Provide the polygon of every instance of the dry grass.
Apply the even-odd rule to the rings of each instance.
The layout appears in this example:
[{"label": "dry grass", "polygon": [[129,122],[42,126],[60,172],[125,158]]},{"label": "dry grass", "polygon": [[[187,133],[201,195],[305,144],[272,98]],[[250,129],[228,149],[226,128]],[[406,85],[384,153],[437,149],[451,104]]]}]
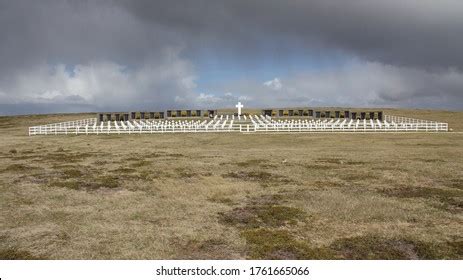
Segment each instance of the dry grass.
[{"label": "dry grass", "polygon": [[[300,134],[288,135],[194,134],[27,137],[27,126],[90,117],[94,115],[54,115],[0,118],[0,247],[0,259],[205,259],[239,259],[243,258],[306,259],[463,259],[463,134]],[[447,121],[456,130],[462,131],[463,113],[407,110],[394,112],[398,115]]]}]

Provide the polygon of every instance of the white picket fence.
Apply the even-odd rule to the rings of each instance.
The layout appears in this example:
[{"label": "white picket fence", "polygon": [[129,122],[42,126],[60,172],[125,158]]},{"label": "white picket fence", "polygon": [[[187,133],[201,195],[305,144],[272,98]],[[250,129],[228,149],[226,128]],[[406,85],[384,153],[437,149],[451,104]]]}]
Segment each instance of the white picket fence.
[{"label": "white picket fence", "polygon": [[93,125],[97,123],[97,118],[90,118],[86,119],[55,123],[38,126],[29,127],[29,135],[45,135],[68,134],[68,132],[74,132],[79,128],[84,126]]},{"label": "white picket fence", "polygon": [[308,120],[280,120],[276,121],[267,117],[265,118],[261,118],[256,121],[252,119],[255,132],[444,132],[448,131],[448,123],[435,122],[431,121],[419,121],[410,122],[406,121],[396,122],[394,118],[390,118],[390,121],[369,120],[338,119]]},{"label": "white picket fence", "polygon": [[384,120],[388,122],[403,123],[440,123],[435,121],[429,120],[418,119],[400,116],[390,115],[385,115],[384,118]]},{"label": "white picket fence", "polygon": [[309,119],[275,120],[268,116],[261,116],[253,115],[249,117],[237,118],[217,116],[213,119],[199,120],[142,120],[97,122],[96,118],[29,127],[29,135],[76,135],[83,134],[87,135],[94,134],[138,134],[171,133],[236,132],[247,133],[270,133],[293,132],[444,132],[448,131],[448,124],[446,123],[413,119],[386,115],[384,121],[374,120],[328,119]]}]

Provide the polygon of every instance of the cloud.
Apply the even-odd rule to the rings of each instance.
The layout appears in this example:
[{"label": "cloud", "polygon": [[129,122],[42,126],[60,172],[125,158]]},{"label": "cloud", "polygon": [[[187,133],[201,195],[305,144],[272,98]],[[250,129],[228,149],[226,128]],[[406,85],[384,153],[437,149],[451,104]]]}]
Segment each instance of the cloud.
[{"label": "cloud", "polygon": [[263,83],[263,85],[273,90],[278,91],[282,89],[283,85],[280,80],[279,78],[275,78],[272,80],[270,80]]},{"label": "cloud", "polygon": [[224,86],[236,92],[249,92],[250,100],[244,105],[254,107],[316,106],[382,107],[416,107],[462,109],[463,105],[462,93],[463,89],[463,73],[452,68],[445,70],[428,70],[416,68],[394,66],[375,62],[370,62],[359,60],[354,60],[335,68],[302,72],[284,77],[285,83],[291,86],[281,87],[279,91],[274,90],[276,78],[266,82],[264,87],[257,82],[248,80],[236,81]]},{"label": "cloud", "polygon": [[197,99],[201,104],[214,104],[214,105],[221,101],[222,99],[212,94],[210,94],[200,93]]},{"label": "cloud", "polygon": [[[180,58],[178,54],[169,50],[165,50],[166,56],[163,60],[148,61],[136,68],[132,68],[109,61],[97,61],[82,65],[76,65],[71,68],[63,64],[53,65],[40,65],[25,72],[21,72],[9,81],[3,81],[0,88],[0,104],[16,104],[20,103],[45,104],[52,106],[62,104],[74,104],[87,105],[92,109],[108,110],[149,109],[163,109],[167,106],[174,106],[180,97],[188,100],[194,93],[196,76],[190,63],[186,60]],[[14,92],[15,94],[6,94],[6,92]]]},{"label": "cloud", "polygon": [[313,48],[318,48],[322,54],[327,49],[340,50],[361,58],[388,64],[412,67],[455,67],[463,69],[463,37],[459,36],[463,22],[463,2],[456,0],[444,0],[440,1],[428,0],[397,0],[381,1],[359,0],[309,0],[305,1],[255,0],[204,0],[193,3],[187,0],[173,3],[146,0],[142,1],[119,1],[123,7],[137,18],[154,25],[168,26],[175,29],[189,41],[191,46],[211,46],[247,60],[260,59],[262,55],[273,57],[286,57],[296,50],[300,53],[313,52]]},{"label": "cloud", "polygon": [[231,92],[227,92],[223,94],[209,94],[201,93],[193,100],[189,100],[190,104],[194,104],[202,108],[207,107],[211,108],[211,107],[217,108],[232,107],[236,102],[249,100],[249,96],[239,95],[235,95]]}]

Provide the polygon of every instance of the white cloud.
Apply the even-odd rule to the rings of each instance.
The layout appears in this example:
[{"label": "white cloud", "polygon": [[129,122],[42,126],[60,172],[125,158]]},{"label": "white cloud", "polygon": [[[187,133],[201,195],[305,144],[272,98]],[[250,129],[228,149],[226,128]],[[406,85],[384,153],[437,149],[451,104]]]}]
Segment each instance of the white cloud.
[{"label": "white cloud", "polygon": [[86,64],[74,66],[70,72],[65,65],[49,65],[43,64],[14,77],[10,80],[3,80],[0,84],[0,104],[31,103],[54,104],[73,103],[86,104],[102,108],[121,109],[136,108],[141,110],[156,107],[160,109],[175,103],[182,99],[186,102],[193,99],[196,76],[192,69],[191,64],[175,55],[169,55],[167,59],[160,61],[147,61],[144,65],[134,69],[109,61],[96,61]]},{"label": "white cloud", "polygon": [[[245,102],[246,107],[322,106],[383,107],[436,107],[462,109],[463,72],[453,69],[434,71],[387,65],[379,63],[354,60],[336,67],[297,73],[283,77],[285,87],[278,77],[264,83],[254,80],[224,82],[212,92],[198,92],[196,82],[197,76],[190,62],[175,55],[169,55],[167,59],[160,61],[147,61],[142,67],[132,68],[109,61],[96,61],[71,67],[43,64],[13,77],[0,77],[0,110],[0,114],[9,110],[9,104],[33,104],[42,106],[44,111],[55,111],[55,107],[63,111],[92,110],[161,110],[181,108],[231,108],[239,101]],[[26,105],[20,113],[31,113]],[[273,90],[269,96],[269,88]]]},{"label": "white cloud", "polygon": [[249,99],[247,96],[239,95],[237,96],[230,92],[227,92],[221,95],[201,93],[196,97],[196,103],[193,103],[197,106],[204,107],[210,106],[219,107],[233,107],[236,102],[241,101],[245,101]]},{"label": "white cloud", "polygon": [[[283,77],[285,84],[284,86],[279,78],[265,82],[263,87],[259,82],[251,80],[241,80],[222,86],[233,92],[244,92],[248,98],[248,106],[259,107],[308,106],[395,107],[413,107],[444,108],[463,109],[462,97],[463,91],[463,72],[453,69],[435,71],[387,65],[381,63],[353,60],[337,67],[301,72]],[[269,96],[268,88],[273,90]]]},{"label": "white cloud", "polygon": [[454,99],[454,106],[461,106],[461,93],[463,89],[463,73],[452,69],[437,71],[428,71],[420,69],[393,66],[375,62],[352,61],[346,65],[328,70],[303,73],[286,79],[294,89],[286,92],[288,100],[316,100],[323,105],[378,106],[437,107],[444,106],[448,99]]},{"label": "white cloud", "polygon": [[212,104],[216,104],[222,101],[222,98],[220,97],[215,96],[214,94],[210,94],[200,93],[198,97],[197,96],[197,101],[201,104],[205,105]]},{"label": "white cloud", "polygon": [[275,78],[272,80],[270,80],[263,83],[263,85],[273,90],[278,91],[282,89],[283,85],[280,80],[279,78]]}]

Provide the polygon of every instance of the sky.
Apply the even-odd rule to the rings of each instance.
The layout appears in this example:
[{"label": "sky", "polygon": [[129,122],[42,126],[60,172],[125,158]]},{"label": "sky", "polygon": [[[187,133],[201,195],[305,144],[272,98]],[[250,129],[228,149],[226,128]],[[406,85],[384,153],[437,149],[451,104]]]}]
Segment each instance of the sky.
[{"label": "sky", "polygon": [[60,0],[0,0],[0,115],[44,113],[146,110],[232,108],[239,101],[252,108],[300,106],[389,107],[424,108],[463,110],[463,2],[458,0],[287,0],[184,0],[180,1],[132,0],[68,1]]}]

